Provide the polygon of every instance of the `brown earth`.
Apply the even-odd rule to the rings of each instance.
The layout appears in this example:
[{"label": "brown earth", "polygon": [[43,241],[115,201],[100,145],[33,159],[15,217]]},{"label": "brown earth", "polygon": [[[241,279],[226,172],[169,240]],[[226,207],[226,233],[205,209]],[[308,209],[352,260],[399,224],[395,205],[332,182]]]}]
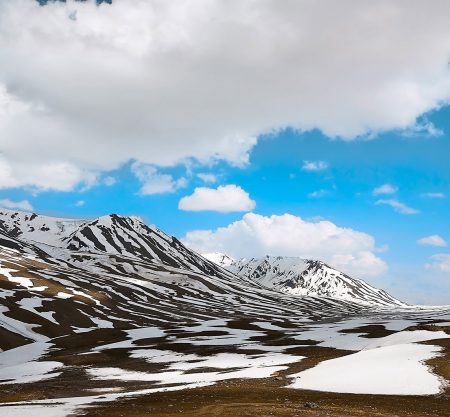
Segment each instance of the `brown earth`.
[{"label": "brown earth", "polygon": [[[288,369],[268,379],[227,381],[208,387],[176,392],[159,393],[141,397],[116,401],[113,405],[107,404],[87,410],[86,417],[141,417],[146,416],[169,417],[182,415],[192,417],[254,417],[301,417],[305,416],[342,417],[411,417],[450,417],[450,389],[436,396],[400,396],[343,394],[291,389],[283,387],[289,383],[288,375],[309,368],[324,360],[345,355],[349,352],[326,348],[306,347],[296,349],[296,354],[313,355],[296,364],[291,365]],[[434,372],[444,378],[450,381],[450,339],[426,342],[430,344],[442,346],[443,355],[427,362]]]}]

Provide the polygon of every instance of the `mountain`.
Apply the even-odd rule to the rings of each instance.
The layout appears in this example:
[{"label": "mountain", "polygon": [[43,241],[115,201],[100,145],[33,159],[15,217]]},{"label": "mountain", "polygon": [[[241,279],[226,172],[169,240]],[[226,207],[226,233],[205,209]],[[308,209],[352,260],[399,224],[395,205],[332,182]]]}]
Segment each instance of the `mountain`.
[{"label": "mountain", "polygon": [[295,317],[310,320],[360,312],[377,306],[392,307],[402,304],[380,290],[374,289],[361,281],[352,279],[319,263],[306,261],[293,268],[296,261],[270,257],[261,262],[254,260],[246,263],[216,254],[212,256],[218,265],[186,247],[177,239],[166,234],[155,227],[144,224],[141,219],[113,214],[90,220],[61,219],[36,214],[1,210],[0,215],[0,326],[3,336],[0,349],[49,338],[74,335],[80,331],[89,332],[95,329],[117,329],[162,323],[189,322],[210,317],[228,319],[238,313],[259,320],[273,318],[275,311],[285,317]]},{"label": "mountain", "polygon": [[294,257],[268,256],[260,258],[233,260],[225,255],[216,253],[212,255],[208,254],[203,255],[237,275],[254,281],[269,289],[300,296],[307,296],[326,297],[370,305],[392,306],[406,306],[403,302],[393,297],[383,290],[375,288],[362,280],[351,277],[329,266],[322,261],[302,259]]},{"label": "mountain", "polygon": [[[385,293],[332,269],[321,262],[284,258],[267,258],[263,260],[235,261],[226,256],[208,255],[221,264],[216,264],[186,247],[178,240],[135,217],[110,215],[91,220],[70,220],[1,210],[0,215],[0,384],[2,388],[1,415],[84,415],[83,407],[96,408],[103,402],[117,406],[119,397],[127,397],[129,402],[138,396],[206,386],[222,380],[268,377],[307,357],[313,360],[358,350],[379,342],[372,337],[393,335],[389,323],[397,329],[450,321],[450,309],[446,307],[421,308],[403,305]],[[428,326],[434,331],[418,331],[413,340],[428,340],[436,336],[447,337],[441,329]],[[155,405],[152,396],[145,408],[137,410],[146,412]],[[402,334],[398,339],[403,343],[413,336]],[[287,381],[277,382],[277,386],[287,386]]]},{"label": "mountain", "polygon": [[252,280],[239,277],[184,246],[179,240],[145,224],[139,218],[114,215],[103,216],[91,221],[59,219],[32,214],[1,211],[0,219],[0,326],[3,337],[0,342],[0,350],[31,341],[47,340],[54,337],[72,336],[80,332],[90,332],[96,329],[119,329],[168,323],[189,322],[201,319],[234,317],[236,311],[244,312],[247,317],[253,316],[255,320],[273,317],[274,307],[281,314],[314,319],[363,310],[358,304],[315,299],[304,300],[267,289]]},{"label": "mountain", "polygon": [[85,221],[84,220],[64,219],[45,216],[34,213],[18,212],[0,208],[0,229],[11,236],[26,241],[54,246],[63,246],[63,240],[78,229]]},{"label": "mountain", "polygon": [[130,259],[176,268],[207,275],[229,279],[231,275],[237,275],[241,278],[240,283],[253,283],[268,289],[300,296],[326,297],[372,305],[405,305],[384,291],[375,288],[361,280],[356,279],[332,268],[320,261],[283,257],[266,257],[262,259],[242,259],[237,261],[226,255],[218,253],[205,254],[201,256],[183,245],[179,240],[166,234],[155,227],[146,225],[140,218],[123,216],[113,214],[100,217],[91,221],[55,218],[29,213],[0,210],[0,230],[12,238],[34,245],[49,256],[66,260],[81,266],[77,259],[82,253],[101,254],[108,254],[110,261],[114,255],[130,263]]},{"label": "mountain", "polygon": [[67,253],[82,252],[105,253],[154,262],[159,262],[165,265],[213,275],[228,274],[212,262],[207,260],[184,246],[178,239],[167,235],[155,227],[146,225],[140,218],[133,216],[122,216],[115,214],[102,216],[91,221],[70,219],[54,218],[33,213],[15,212],[10,210],[0,209],[0,229],[10,236],[36,245],[50,254],[62,253],[51,248],[68,249]]},{"label": "mountain", "polygon": [[63,244],[66,249],[78,252],[100,252],[153,262],[161,263],[165,265],[197,272],[202,272],[214,276],[222,275],[227,273],[215,264],[187,248],[176,238],[168,235],[155,227],[146,225],[140,218],[123,216],[113,214],[100,217],[92,221],[83,223],[72,233],[64,239]]}]

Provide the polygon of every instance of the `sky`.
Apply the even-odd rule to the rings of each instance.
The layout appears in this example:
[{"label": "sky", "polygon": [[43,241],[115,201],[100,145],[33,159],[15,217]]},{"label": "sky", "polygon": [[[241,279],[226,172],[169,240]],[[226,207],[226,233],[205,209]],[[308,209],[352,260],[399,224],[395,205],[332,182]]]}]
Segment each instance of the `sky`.
[{"label": "sky", "polygon": [[428,5],[423,1],[291,1],[175,0],[171,2],[124,0],[97,5],[95,1],[39,2],[24,0],[3,0],[0,4],[0,206],[62,217],[90,218],[109,213],[137,215],[201,252],[221,251],[235,257],[281,255],[320,259],[341,270],[363,279],[410,303],[450,304],[450,30],[447,19],[450,4],[444,0]]}]

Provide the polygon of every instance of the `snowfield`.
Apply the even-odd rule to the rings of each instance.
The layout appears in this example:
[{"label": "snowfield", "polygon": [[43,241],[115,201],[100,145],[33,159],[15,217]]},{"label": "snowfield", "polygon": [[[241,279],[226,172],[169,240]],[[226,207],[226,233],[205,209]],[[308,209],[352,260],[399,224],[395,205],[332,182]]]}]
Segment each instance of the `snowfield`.
[{"label": "snowfield", "polygon": [[435,346],[412,344],[400,344],[361,351],[343,357],[322,362],[315,367],[294,375],[295,381],[290,387],[298,389],[304,389],[344,393],[367,394],[407,395],[427,395],[438,394],[442,389],[444,382],[430,371],[423,361],[436,357],[442,349]]}]

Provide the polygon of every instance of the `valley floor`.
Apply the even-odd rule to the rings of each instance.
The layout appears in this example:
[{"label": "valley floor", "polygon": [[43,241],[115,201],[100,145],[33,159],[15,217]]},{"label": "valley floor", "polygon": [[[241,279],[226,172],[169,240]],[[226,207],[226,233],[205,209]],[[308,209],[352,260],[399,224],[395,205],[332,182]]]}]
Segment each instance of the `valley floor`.
[{"label": "valley floor", "polygon": [[[4,417],[59,417],[72,415],[124,417],[154,416],[158,417],[185,416],[262,417],[326,416],[331,417],[376,416],[395,417],[417,416],[424,417],[450,417],[450,326],[441,319],[434,323],[429,319],[412,327],[409,320],[346,320],[336,323],[326,323],[302,333],[314,332],[315,339],[299,339],[299,333],[291,329],[275,330],[278,326],[259,322],[259,328],[268,327],[272,329],[257,334],[255,325],[243,320],[222,327],[241,339],[239,343],[213,333],[212,327],[218,327],[218,322],[205,323],[185,334],[171,332],[172,343],[168,344],[158,337],[142,339],[129,337],[114,344],[99,342],[98,338],[109,339],[105,328],[100,335],[86,334],[74,342],[75,348],[52,352],[46,359],[65,364],[64,368],[52,377],[35,376],[37,381],[19,384],[3,382],[0,415]],[[319,369],[317,365],[350,358],[362,352],[376,351],[387,346],[415,346],[439,350],[439,354],[417,364],[424,372],[417,381],[411,380],[400,364],[392,364],[393,375],[400,373],[399,385],[393,385],[394,389],[406,389],[415,392],[428,375],[440,383],[439,391],[431,395],[386,395],[337,393],[291,388],[293,381],[306,370]],[[369,390],[374,381],[373,369],[360,369],[363,375],[362,385]],[[344,391],[354,372],[349,369],[339,376]],[[165,373],[173,378],[162,383]],[[147,359],[143,363],[137,352]],[[182,373],[174,373],[173,369],[182,369]],[[242,372],[243,378],[232,378]],[[260,372],[266,372],[263,378],[258,377]],[[391,381],[386,380],[384,386],[390,386]],[[279,360],[280,352],[287,356]],[[97,347],[86,349],[95,342]],[[172,355],[164,359],[163,353]],[[184,338],[186,343],[176,343]],[[324,328],[317,334],[317,327]],[[274,360],[285,365],[274,364]]]}]

